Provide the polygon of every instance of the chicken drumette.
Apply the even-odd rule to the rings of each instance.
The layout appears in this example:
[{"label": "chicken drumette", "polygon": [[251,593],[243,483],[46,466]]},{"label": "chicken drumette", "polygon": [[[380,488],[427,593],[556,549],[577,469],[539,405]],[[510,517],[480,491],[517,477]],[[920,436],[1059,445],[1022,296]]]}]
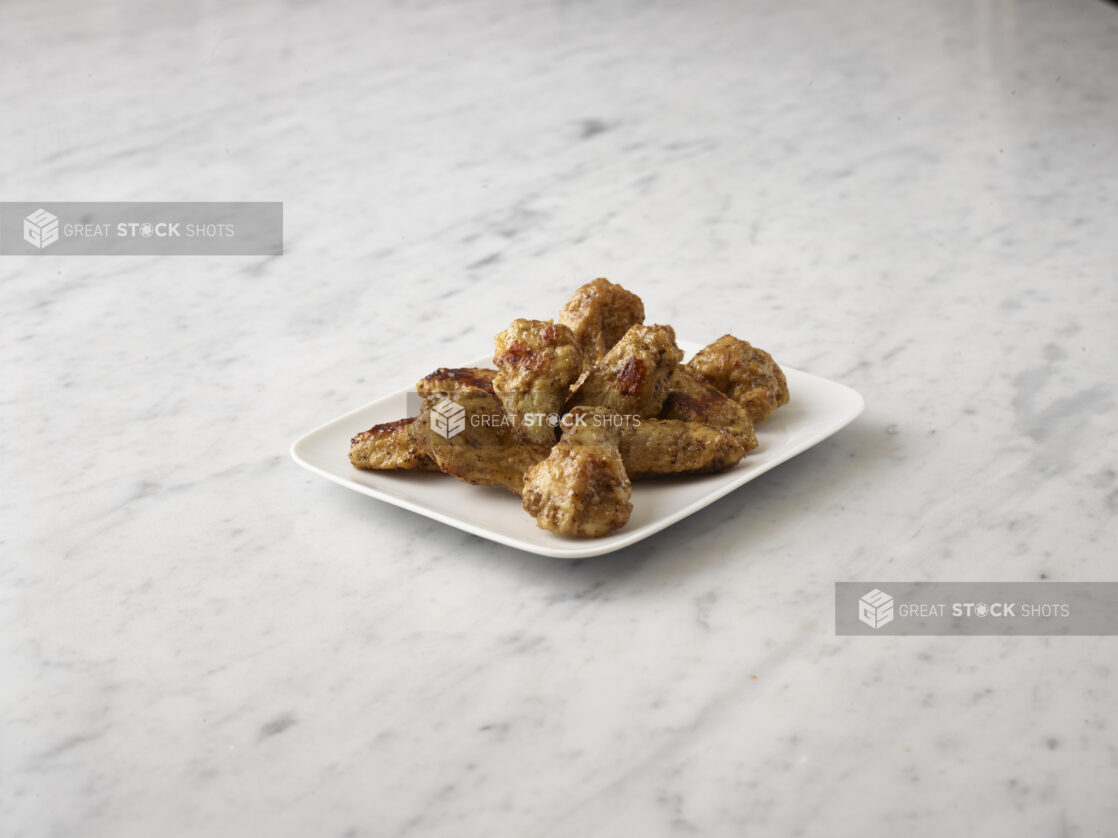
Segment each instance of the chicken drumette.
[{"label": "chicken drumette", "polygon": [[494,362],[499,369],[493,384],[493,390],[513,424],[517,436],[525,443],[539,449],[544,457],[556,440],[556,424],[572,384],[581,373],[581,353],[570,328],[550,321],[517,319],[503,332],[497,335]]},{"label": "chicken drumette", "polygon": [[578,288],[560,311],[559,322],[570,328],[582,352],[584,369],[588,369],[611,349],[632,326],[643,323],[644,317],[643,303],[638,296],[603,278],[599,278]]},{"label": "chicken drumette", "polygon": [[755,425],[763,422],[780,406],[789,402],[789,392],[785,376],[770,354],[744,341],[727,334],[701,350],[686,364],[704,380],[746,409]]},{"label": "chicken drumette", "polygon": [[682,358],[682,353],[676,345],[674,331],[671,326],[655,325],[637,325],[630,328],[616,345],[594,366],[567,403],[603,406],[625,416],[652,418],[657,416],[668,393],[668,383],[672,370]]},{"label": "chicken drumette", "polygon": [[618,447],[621,418],[608,409],[597,407],[578,407],[563,418],[563,438],[552,448],[548,457],[530,468],[525,476],[522,497],[523,508],[535,517],[538,527],[561,534],[585,537],[602,537],[625,525],[632,511],[631,486]]}]

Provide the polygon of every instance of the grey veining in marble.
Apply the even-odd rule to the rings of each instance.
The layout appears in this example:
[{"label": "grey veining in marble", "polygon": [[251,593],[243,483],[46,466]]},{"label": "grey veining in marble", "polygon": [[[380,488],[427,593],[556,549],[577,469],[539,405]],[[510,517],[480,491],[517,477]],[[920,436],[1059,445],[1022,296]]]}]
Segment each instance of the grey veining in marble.
[{"label": "grey veining in marble", "polygon": [[[1118,829],[1118,649],[1113,638],[835,638],[832,583],[844,579],[1117,580],[1118,8],[1087,0],[672,2],[166,3],[9,0],[0,15],[0,182],[5,200],[284,200],[287,253],[279,258],[0,258],[0,834],[7,836],[593,836],[1114,835]],[[650,317],[692,339],[737,332],[794,366],[859,389],[869,408],[851,428],[650,540],[605,558],[570,564],[519,553],[335,487],[294,467],[286,449],[298,434],[445,364],[476,356],[514,316],[552,317],[573,286],[603,273],[641,293]]]}]

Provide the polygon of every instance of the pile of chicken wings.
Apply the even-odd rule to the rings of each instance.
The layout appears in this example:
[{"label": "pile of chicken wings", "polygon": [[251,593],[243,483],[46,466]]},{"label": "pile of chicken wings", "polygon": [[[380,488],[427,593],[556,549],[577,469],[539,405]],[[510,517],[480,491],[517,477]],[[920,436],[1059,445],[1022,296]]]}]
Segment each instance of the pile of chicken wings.
[{"label": "pile of chicken wings", "polygon": [[[523,507],[543,529],[567,536],[602,537],[626,525],[632,511],[630,480],[665,475],[724,471],[736,465],[758,444],[753,428],[790,400],[785,375],[767,352],[729,334],[717,339],[685,364],[671,325],[644,325],[644,307],[640,297],[601,277],[577,289],[553,321],[517,319],[495,338],[494,368],[440,368],[416,383],[422,405],[417,416],[378,425],[354,436],[349,458],[357,469],[438,471],[475,485],[504,487],[520,496]],[[460,419],[452,433],[443,418],[448,406]]]}]

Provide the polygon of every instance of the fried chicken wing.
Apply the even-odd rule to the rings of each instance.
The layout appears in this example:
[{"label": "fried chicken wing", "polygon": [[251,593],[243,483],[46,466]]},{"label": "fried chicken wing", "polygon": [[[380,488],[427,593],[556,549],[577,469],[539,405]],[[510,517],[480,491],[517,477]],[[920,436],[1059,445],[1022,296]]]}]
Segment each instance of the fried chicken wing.
[{"label": "fried chicken wing", "polygon": [[584,407],[571,412],[564,419],[563,436],[544,460],[531,467],[525,476],[522,498],[522,507],[536,518],[537,526],[560,534],[584,537],[603,537],[626,524],[632,511],[631,486],[618,447],[620,417],[607,409],[596,407]]},{"label": "fried chicken wing", "polygon": [[644,305],[639,297],[605,278],[599,278],[578,288],[560,311],[559,322],[569,327],[574,335],[583,355],[583,366],[586,370],[607,353],[625,334],[633,326],[644,322]]},{"label": "fried chicken wing", "polygon": [[698,352],[687,365],[703,379],[747,410],[754,424],[762,423],[780,406],[789,402],[789,392],[785,376],[770,354],[728,333]]},{"label": "fried chicken wing", "polygon": [[728,433],[736,439],[747,452],[757,447],[757,441],[751,419],[746,409],[708,384],[687,366],[679,365],[673,369],[669,383],[669,393],[660,414],[660,418],[690,422],[697,422]]},{"label": "fried chicken wing", "polygon": [[499,371],[493,382],[493,390],[513,423],[516,434],[526,444],[543,449],[543,456],[556,442],[556,424],[568,394],[570,385],[581,374],[581,352],[571,331],[567,326],[549,321],[517,319],[503,332],[497,335],[494,361]]},{"label": "fried chicken wing", "polygon": [[723,471],[736,465],[746,455],[746,449],[734,436],[700,423],[675,420],[642,420],[638,423],[621,426],[619,448],[626,470],[631,479],[661,475]]},{"label": "fried chicken wing", "polygon": [[671,326],[655,325],[637,325],[630,328],[605,356],[594,366],[567,403],[603,406],[623,415],[653,418],[657,416],[668,394],[668,382],[672,370],[682,358],[682,353],[676,345],[674,331]]},{"label": "fried chicken wing", "polygon": [[539,456],[517,438],[509,420],[495,396],[485,389],[471,386],[461,386],[454,389],[435,390],[425,399],[413,431],[419,446],[433,458],[440,470],[468,483],[479,485],[500,485],[519,495],[523,484],[524,472],[538,460]]},{"label": "fried chicken wing", "polygon": [[356,435],[351,441],[350,460],[355,467],[368,470],[406,470],[439,471],[439,467],[415,437],[414,430],[415,416],[377,425]]}]

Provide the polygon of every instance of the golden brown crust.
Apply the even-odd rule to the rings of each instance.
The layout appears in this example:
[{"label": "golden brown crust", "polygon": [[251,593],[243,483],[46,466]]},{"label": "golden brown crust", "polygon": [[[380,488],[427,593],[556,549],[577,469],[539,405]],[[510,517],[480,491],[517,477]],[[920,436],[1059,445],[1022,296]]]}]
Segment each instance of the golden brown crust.
[{"label": "golden brown crust", "polygon": [[644,322],[644,306],[640,298],[619,285],[610,282],[603,276],[578,288],[560,311],[559,322],[569,327],[574,335],[583,355],[583,366],[586,370],[607,353],[625,334],[633,326]]},{"label": "golden brown crust", "polygon": [[368,470],[408,470],[439,471],[437,464],[422,448],[414,436],[412,427],[416,419],[411,417],[377,425],[354,436],[351,441],[350,460],[355,467]]},{"label": "golden brown crust", "polygon": [[497,375],[497,370],[482,368],[439,368],[416,383],[416,388],[419,396],[425,398],[436,392],[449,392],[468,387],[478,388],[493,393],[494,389],[494,381]]},{"label": "golden brown crust", "polygon": [[642,420],[639,424],[622,426],[619,448],[627,472],[631,479],[661,475],[723,471],[736,465],[746,454],[746,449],[731,435],[700,423],[674,420]]},{"label": "golden brown crust", "polygon": [[[415,436],[423,450],[430,453],[440,470],[465,482],[477,485],[500,485],[517,494],[521,491],[525,471],[538,460],[539,456],[517,438],[508,419],[495,396],[487,390],[475,387],[460,387],[453,390],[433,392],[425,399],[418,418],[413,427]],[[445,436],[432,426],[432,410],[446,399],[463,410],[461,427],[446,428]]]},{"label": "golden brown crust", "polygon": [[701,423],[730,434],[740,443],[747,452],[756,448],[758,444],[751,419],[746,409],[705,382],[687,366],[679,365],[673,370],[669,383],[670,391],[659,418]]},{"label": "golden brown crust", "polygon": [[560,425],[562,433],[562,441],[574,444],[591,445],[618,445],[622,427],[628,420],[605,407],[586,405],[578,405],[570,409],[562,418]]},{"label": "golden brown crust", "polygon": [[566,424],[562,439],[554,446],[546,459],[531,467],[525,476],[522,498],[522,507],[536,518],[537,526],[561,534],[582,537],[603,537],[625,525],[631,515],[631,485],[616,443],[619,434],[616,415],[604,409],[589,407],[580,409],[582,417],[591,421]]},{"label": "golden brown crust", "polygon": [[789,392],[785,376],[770,354],[728,333],[698,352],[687,365],[705,381],[745,408],[754,424],[762,423],[779,407],[789,402]]},{"label": "golden brown crust", "polygon": [[657,416],[668,393],[668,383],[672,370],[682,358],[682,353],[676,345],[674,331],[669,325],[638,325],[630,328],[618,343],[598,362],[567,403],[604,406],[619,414],[652,418]]},{"label": "golden brown crust", "polygon": [[494,362],[499,370],[493,383],[494,391],[513,423],[517,436],[527,444],[541,448],[544,456],[556,440],[555,424],[565,402],[571,383],[579,376],[581,369],[581,352],[569,327],[550,321],[517,319],[504,331],[497,335]]}]

